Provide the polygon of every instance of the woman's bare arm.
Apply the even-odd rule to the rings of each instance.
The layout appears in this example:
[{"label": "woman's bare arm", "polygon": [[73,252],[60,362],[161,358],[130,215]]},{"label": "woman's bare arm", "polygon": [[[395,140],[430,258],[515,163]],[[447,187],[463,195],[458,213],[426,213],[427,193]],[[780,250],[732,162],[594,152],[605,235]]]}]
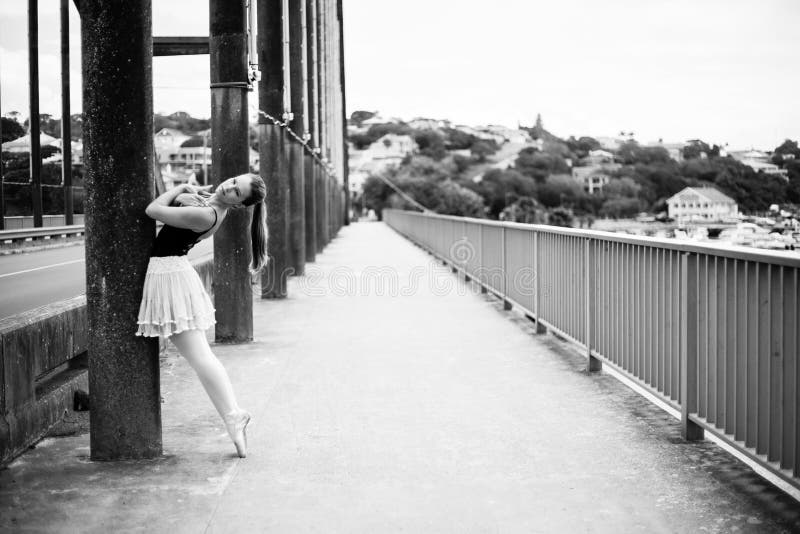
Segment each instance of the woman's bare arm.
[{"label": "woman's bare arm", "polygon": [[207,207],[178,207],[170,205],[183,193],[196,193],[204,188],[197,188],[185,184],[176,187],[159,196],[149,204],[145,211],[148,216],[171,226],[190,229],[194,231],[205,231],[213,221],[213,214]]}]

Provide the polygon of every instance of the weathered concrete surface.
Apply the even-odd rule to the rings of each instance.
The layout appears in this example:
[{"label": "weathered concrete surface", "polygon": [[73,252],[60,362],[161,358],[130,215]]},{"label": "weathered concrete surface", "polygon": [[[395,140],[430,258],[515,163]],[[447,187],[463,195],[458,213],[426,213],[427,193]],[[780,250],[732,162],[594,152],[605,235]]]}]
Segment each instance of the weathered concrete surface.
[{"label": "weathered concrete surface", "polygon": [[86,180],[86,285],[91,402],[95,408],[92,412],[92,458],[99,459],[158,457],[162,452],[159,389],[158,344],[156,340],[135,336],[135,329],[149,257],[155,238],[155,221],[145,215],[144,210],[154,196],[153,177],[154,167],[152,85],[152,12],[150,0],[138,2],[107,2],[96,0],[81,0],[78,4],[81,22],[83,81],[83,128]]},{"label": "weathered concrete surface", "polygon": [[43,531],[304,532],[790,532],[800,529],[797,503],[709,442],[687,443],[680,439],[678,422],[605,374],[584,375],[585,360],[551,337],[533,335],[533,324],[512,312],[504,312],[500,301],[467,289],[449,271],[378,222],[348,225],[303,276],[291,279],[290,299],[255,302],[255,343],[214,347],[229,371],[242,405],[254,412],[248,459],[238,460],[211,405],[185,362],[170,356],[162,365],[165,457],[157,460],[110,463],[90,463],[86,436],[47,440],[0,473],[0,529]]}]

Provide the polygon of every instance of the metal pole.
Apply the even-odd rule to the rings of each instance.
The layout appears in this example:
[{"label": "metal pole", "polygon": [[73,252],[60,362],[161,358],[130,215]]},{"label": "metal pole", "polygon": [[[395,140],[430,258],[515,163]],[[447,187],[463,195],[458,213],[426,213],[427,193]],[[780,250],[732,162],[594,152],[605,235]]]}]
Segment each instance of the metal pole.
[{"label": "metal pole", "polygon": [[[317,86],[316,8],[316,2],[312,0],[306,0],[306,65],[307,69],[306,80],[307,94],[306,103],[309,140],[309,148],[313,150],[318,144],[317,133]],[[316,162],[308,152],[305,156],[305,211],[306,261],[311,262],[315,261],[317,249],[317,236],[316,219],[317,215],[316,190]]]},{"label": "metal pole", "polygon": [[162,451],[161,434],[158,339],[134,336],[145,274],[155,235],[155,222],[144,215],[144,210],[153,197],[154,152],[153,142],[151,2],[109,2],[102,0],[80,0],[82,46],[84,130],[86,182],[86,276],[88,325],[89,381],[91,409],[91,458],[100,460],[158,457]]},{"label": "metal pole", "polygon": [[62,184],[64,191],[64,203],[65,225],[73,225],[73,209],[71,135],[70,86],[70,71],[69,20],[69,0],[61,0],[60,12],[61,22],[61,86],[62,112],[61,128],[62,146]]},{"label": "metal pole", "polygon": [[[287,280],[289,264],[289,222],[288,218],[289,184],[283,157],[283,145],[281,128],[259,114],[259,134],[260,174],[267,187],[267,219],[269,235],[268,248],[269,261],[262,272],[261,298],[285,298],[287,294]],[[262,76],[259,85],[259,109],[280,120],[284,110],[283,51],[282,0],[258,0],[257,6],[258,44],[258,55]]]},{"label": "metal pole", "polygon": [[29,120],[30,148],[30,173],[31,193],[34,227],[41,227],[43,223],[43,213],[41,183],[41,162],[40,139],[38,52],[38,0],[28,0],[28,26],[29,34],[28,39],[29,51],[29,102],[30,116]]},{"label": "metal pole", "polygon": [[208,142],[208,131],[202,135],[203,140],[202,151],[202,163],[203,181],[203,185],[207,185],[209,183],[208,168],[208,160],[207,156]]},{"label": "metal pole", "polygon": [[[290,2],[288,15],[289,29],[289,54],[290,94],[292,119],[289,125],[294,134],[303,139],[306,133],[305,68],[306,43],[305,38],[305,0]],[[290,239],[292,266],[296,276],[304,273],[306,259],[305,212],[305,170],[303,145],[290,137],[289,181],[290,185]]]},{"label": "metal pole", "polygon": [[[248,69],[247,60],[246,13],[243,3],[223,0],[210,0],[210,50],[211,106],[212,184],[217,185],[228,178],[249,172],[248,119],[247,115]],[[214,242],[214,294],[216,313],[215,337],[218,342],[242,342],[253,340],[253,313],[251,283],[248,269],[251,257],[250,221],[253,208],[230,210],[224,222],[215,235]]]},{"label": "metal pole", "polygon": [[349,146],[347,140],[347,121],[348,117],[346,109],[346,93],[345,70],[343,11],[342,0],[337,0],[337,11],[339,26],[339,37],[340,41],[339,54],[339,60],[341,91],[341,103],[343,160],[343,189],[345,193],[344,212],[344,225],[350,225],[351,197],[349,182]]}]

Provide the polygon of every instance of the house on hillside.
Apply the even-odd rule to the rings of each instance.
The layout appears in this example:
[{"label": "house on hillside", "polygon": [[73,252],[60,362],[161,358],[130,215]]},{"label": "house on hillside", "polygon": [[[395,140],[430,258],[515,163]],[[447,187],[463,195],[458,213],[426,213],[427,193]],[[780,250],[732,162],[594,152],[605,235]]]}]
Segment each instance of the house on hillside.
[{"label": "house on hillside", "polygon": [[593,166],[612,163],[614,162],[614,154],[608,151],[600,149],[590,150],[588,156],[582,159],[581,161],[582,165]]},{"label": "house on hillside", "polygon": [[[2,143],[2,151],[5,152],[15,153],[30,152],[31,148],[31,138],[29,132],[28,134],[8,142]],[[40,133],[40,146],[48,146],[59,140],[45,133]]]},{"label": "house on hillside", "polygon": [[446,127],[446,121],[442,121],[433,119],[423,118],[416,118],[408,122],[408,126],[413,129],[418,130],[437,130]]},{"label": "house on hillside", "polygon": [[707,222],[739,218],[738,205],[734,200],[717,189],[712,187],[687,187],[667,200],[668,210],[668,216],[679,223],[695,221],[702,221]]},{"label": "house on hillside", "polygon": [[609,183],[612,173],[621,168],[621,164],[611,163],[603,163],[594,165],[582,166],[577,166],[572,168],[572,176],[583,188],[587,193],[592,194],[601,191],[604,186]]},{"label": "house on hillside", "polygon": [[192,137],[184,133],[179,130],[171,128],[161,128],[154,136],[155,149],[158,163],[163,166],[169,163],[175,163],[178,158],[178,152],[182,144]]},{"label": "house on hillside", "polygon": [[383,136],[375,141],[366,149],[362,151],[353,150],[351,146],[349,161],[349,176],[351,192],[359,192],[365,180],[372,174],[379,173],[390,167],[399,165],[404,158],[414,153],[418,148],[412,137],[408,135],[399,135],[390,133]]},{"label": "house on hillside", "polygon": [[614,151],[618,150],[625,141],[624,139],[615,138],[613,137],[600,136],[595,138],[601,146],[602,149],[609,151]]},{"label": "house on hillside", "polygon": [[788,171],[777,166],[770,161],[770,155],[764,152],[750,149],[746,151],[730,151],[728,154],[733,158],[757,172],[762,172],[766,174],[776,175],[788,181]]},{"label": "house on hillside", "polygon": [[662,148],[667,151],[668,154],[671,159],[679,163],[684,161],[683,152],[686,143],[666,143],[659,140],[658,142],[650,143],[644,146],[647,148]]}]

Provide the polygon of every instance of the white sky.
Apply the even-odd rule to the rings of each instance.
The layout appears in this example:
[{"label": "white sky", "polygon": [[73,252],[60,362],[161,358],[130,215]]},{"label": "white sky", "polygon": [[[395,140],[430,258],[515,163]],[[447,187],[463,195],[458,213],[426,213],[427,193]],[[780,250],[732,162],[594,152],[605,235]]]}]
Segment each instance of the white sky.
[{"label": "white sky", "polygon": [[[796,0],[519,0],[407,0],[399,1],[344,0],[348,111],[359,109],[378,110],[385,116],[446,118],[465,124],[531,124],[540,112],[547,128],[558,135],[614,135],[621,130],[634,132],[639,140],[683,141],[692,137],[738,147],[774,148],[785,138],[800,138],[800,108],[795,100],[800,82],[800,3]],[[159,112],[186,111],[201,118],[209,115],[208,56],[154,58],[154,107]],[[0,88],[2,113],[17,110],[27,114],[26,0],[0,0]],[[40,32],[41,110],[60,116],[58,0],[40,0]],[[154,35],[204,35],[208,27],[207,2],[192,0],[153,0]],[[73,6],[72,112],[80,110],[79,20]]]}]

